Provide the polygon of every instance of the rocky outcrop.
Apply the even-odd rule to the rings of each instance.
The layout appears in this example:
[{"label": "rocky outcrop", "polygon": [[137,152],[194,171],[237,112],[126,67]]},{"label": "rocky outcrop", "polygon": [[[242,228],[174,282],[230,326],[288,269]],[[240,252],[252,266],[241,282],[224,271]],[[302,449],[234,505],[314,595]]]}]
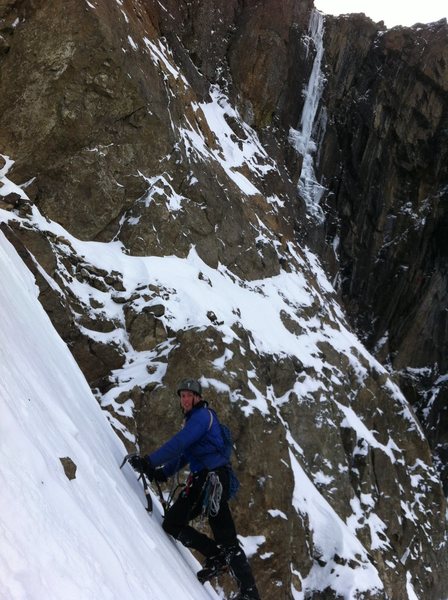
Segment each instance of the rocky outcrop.
[{"label": "rocky outcrop", "polygon": [[[3,152],[14,157],[15,162],[11,176],[19,184],[28,183],[27,194],[45,213],[82,239],[121,240],[131,253],[143,255],[187,252],[193,239],[199,253],[208,262],[226,264],[244,277],[254,278],[278,271],[278,260],[272,244],[256,244],[258,221],[246,228],[247,211],[240,201],[241,187],[228,180],[224,171],[218,172],[220,185],[215,185],[216,161],[201,161],[199,169],[196,156],[190,156],[191,142],[180,144],[178,139],[180,127],[203,138],[204,149],[212,159],[217,146],[202,110],[201,101],[210,102],[209,83],[193,64],[185,48],[177,43],[173,50],[178,62],[175,66],[168,52],[158,41],[164,11],[131,3],[124,9],[106,2],[93,9],[86,3],[72,2],[64,4],[64,10],[44,2],[37,2],[30,6],[12,2],[8,19],[17,23],[10,36],[10,51],[1,58],[4,91],[0,100],[1,147]],[[258,211],[262,218],[270,208],[264,199],[274,188],[278,196],[293,193],[293,185],[273,167],[256,180]],[[247,139],[242,122],[223,111],[223,122],[230,129],[226,135]],[[270,227],[286,238],[294,238],[294,227],[280,215],[271,219]],[[43,35],[44,23],[52,23],[52,29]],[[228,240],[230,244],[216,244],[216,238]],[[177,65],[186,66],[186,79]],[[21,65],[20,76],[15,73],[18,61]],[[212,19],[213,11],[203,19]],[[230,224],[228,214],[235,215]],[[205,27],[201,20],[196,27]]]},{"label": "rocky outcrop", "polygon": [[[261,128],[278,120],[287,125],[298,120],[301,108],[298,92],[303,81],[303,74],[307,61],[302,36],[307,27],[313,3],[309,0],[302,2],[286,0],[280,4],[274,0],[264,0],[260,2],[244,2],[233,0],[223,3],[206,3],[201,0],[193,0],[193,2],[166,1],[167,12],[161,11],[159,25],[161,32],[173,44],[173,28],[188,52],[189,58],[208,81],[221,84],[230,94],[233,101],[237,104],[246,123]],[[172,47],[177,59],[179,49],[175,41]]]},{"label": "rocky outcrop", "polygon": [[[327,87],[324,98],[328,121],[317,167],[329,191],[324,222],[316,228],[296,192],[302,161],[287,141],[290,127],[297,127],[316,49],[307,29],[312,2],[208,2],[67,1],[63,3],[7,1],[0,4],[0,152],[16,162],[0,166],[14,197],[0,193],[6,207],[3,230],[36,276],[41,300],[62,338],[67,342],[112,424],[129,449],[151,450],[175,431],[182,421],[173,389],[184,375],[202,377],[207,396],[233,431],[236,443],[235,467],[243,484],[235,511],[241,536],[257,536],[253,563],[264,598],[289,598],[302,592],[306,598],[341,598],[341,580],[364,597],[405,599],[410,585],[421,597],[442,598],[446,588],[445,501],[427,443],[417,420],[391,377],[355,338],[316,257],[300,241],[310,239],[337,275],[341,266],[341,293],[351,319],[373,348],[388,330],[388,343],[378,346],[377,356],[397,369],[432,364],[437,350],[429,347],[430,333],[415,358],[412,348],[420,331],[407,326],[410,310],[421,311],[433,332],[441,306],[433,297],[445,285],[439,244],[429,244],[443,229],[443,196],[439,193],[445,166],[431,162],[431,147],[443,152],[444,86],[433,83],[446,69],[432,45],[445,28],[386,31],[362,17],[326,22]],[[446,336],[441,334],[437,352],[443,352]]]}]

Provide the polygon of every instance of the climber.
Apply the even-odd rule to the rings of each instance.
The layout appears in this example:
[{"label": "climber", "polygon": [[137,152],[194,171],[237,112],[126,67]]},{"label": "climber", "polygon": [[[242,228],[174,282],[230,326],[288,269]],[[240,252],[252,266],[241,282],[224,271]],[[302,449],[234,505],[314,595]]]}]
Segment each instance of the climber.
[{"label": "climber", "polygon": [[[238,583],[240,589],[237,600],[259,600],[260,598],[248,560],[238,541],[234,522],[228,504],[231,491],[231,469],[219,422],[215,412],[208,408],[208,403],[202,399],[202,387],[198,380],[186,379],[179,384],[177,391],[184,416],[184,427],[156,451],[143,457],[135,455],[129,458],[130,465],[138,472],[143,473],[149,480],[166,481],[189,462],[191,471],[186,486],[166,513],[163,522],[163,529],[187,547],[193,548],[206,557],[203,568],[196,574],[201,584],[230,569]],[[203,510],[207,514],[214,540],[190,526],[189,522],[200,515]]]}]

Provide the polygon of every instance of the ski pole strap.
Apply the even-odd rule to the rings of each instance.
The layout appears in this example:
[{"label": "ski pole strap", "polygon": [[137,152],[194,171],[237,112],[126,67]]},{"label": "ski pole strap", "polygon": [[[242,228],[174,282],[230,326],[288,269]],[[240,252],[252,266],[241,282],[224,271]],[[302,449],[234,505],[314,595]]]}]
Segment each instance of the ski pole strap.
[{"label": "ski pole strap", "polygon": [[168,499],[166,503],[167,505],[167,509],[170,507],[174,499],[174,497],[176,493],[179,488],[186,488],[185,484],[178,483],[175,487],[173,487],[170,492]]}]

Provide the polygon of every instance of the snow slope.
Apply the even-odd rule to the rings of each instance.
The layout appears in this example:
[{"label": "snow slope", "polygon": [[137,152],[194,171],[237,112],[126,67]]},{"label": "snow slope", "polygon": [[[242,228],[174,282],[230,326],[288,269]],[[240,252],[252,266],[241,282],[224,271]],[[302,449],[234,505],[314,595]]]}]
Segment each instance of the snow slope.
[{"label": "snow slope", "polygon": [[[0,232],[0,415],[0,600],[149,600],[218,598],[210,586],[205,589],[196,581],[194,574],[197,563],[191,555],[165,535],[160,526],[160,513],[157,507],[151,517],[146,512],[142,489],[129,466],[118,470],[125,450],[94,398],[83,376],[67,348],[57,334],[37,299],[38,291],[33,278],[5,237]],[[69,456],[77,466],[76,478],[69,481],[59,460]]]}]

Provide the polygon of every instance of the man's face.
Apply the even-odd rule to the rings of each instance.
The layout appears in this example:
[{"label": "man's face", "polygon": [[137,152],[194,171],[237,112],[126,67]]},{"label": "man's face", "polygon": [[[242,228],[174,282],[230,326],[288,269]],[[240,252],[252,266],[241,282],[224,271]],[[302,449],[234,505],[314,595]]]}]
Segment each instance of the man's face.
[{"label": "man's face", "polygon": [[192,392],[187,390],[182,390],[180,393],[180,401],[184,414],[188,413],[193,407],[197,402],[198,396]]}]

